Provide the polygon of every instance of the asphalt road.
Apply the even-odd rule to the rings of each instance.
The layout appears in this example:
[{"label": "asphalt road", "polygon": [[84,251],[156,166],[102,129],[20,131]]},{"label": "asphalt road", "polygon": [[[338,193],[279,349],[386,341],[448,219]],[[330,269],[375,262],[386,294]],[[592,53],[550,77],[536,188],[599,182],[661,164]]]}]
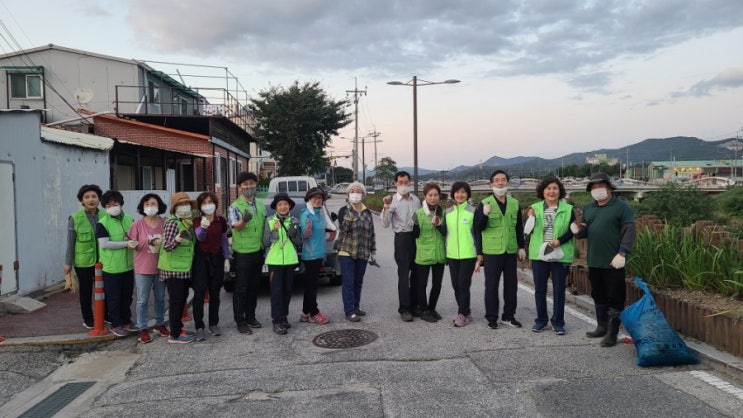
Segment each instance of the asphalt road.
[{"label": "asphalt road", "polygon": [[[290,308],[291,328],[286,336],[275,335],[268,326],[248,335],[239,335],[231,318],[231,295],[223,293],[220,324],[224,335],[185,345],[167,344],[163,337],[143,346],[134,336],[91,347],[90,352],[75,357],[73,362],[56,367],[54,357],[42,348],[0,352],[3,367],[19,367],[19,378],[39,380],[0,409],[1,416],[17,416],[36,400],[44,398],[65,383],[80,381],[98,382],[61,412],[65,416],[104,417],[135,416],[201,416],[342,417],[479,416],[548,417],[630,417],[634,416],[715,417],[742,416],[743,396],[736,373],[726,374],[708,362],[693,366],[642,368],[634,365],[635,349],[630,343],[604,349],[583,334],[594,327],[576,309],[567,309],[567,335],[559,336],[551,332],[533,333],[529,328],[535,316],[533,296],[524,285],[519,292],[517,318],[526,325],[522,330],[508,327],[490,330],[483,316],[483,274],[476,274],[472,286],[474,324],[455,329],[450,322],[457,310],[447,272],[438,311],[445,317],[439,323],[402,322],[397,311],[396,275],[392,252],[393,233],[376,222],[379,268],[368,267],[362,294],[362,308],[369,312],[360,323],[349,323],[344,320],[339,287],[321,287],[318,298],[321,310],[332,319],[328,325],[298,323],[302,289],[296,289]],[[354,349],[328,349],[313,345],[313,338],[325,331],[352,329],[370,331],[378,336],[373,342]],[[271,323],[268,293],[264,290],[259,300],[258,317],[265,325]],[[342,200],[336,195],[328,202],[331,210],[337,209]],[[0,382],[2,393],[12,393],[12,382]]]}]

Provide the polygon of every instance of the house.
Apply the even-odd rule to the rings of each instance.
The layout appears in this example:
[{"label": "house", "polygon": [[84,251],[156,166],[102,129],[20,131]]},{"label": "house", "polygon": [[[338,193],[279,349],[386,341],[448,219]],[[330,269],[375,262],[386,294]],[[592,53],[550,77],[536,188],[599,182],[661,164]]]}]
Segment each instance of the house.
[{"label": "house", "polygon": [[0,289],[0,296],[12,293],[23,295],[45,288],[64,279],[62,269],[65,254],[68,216],[81,208],[76,196],[80,186],[84,184],[97,184],[105,189],[110,174],[109,153],[114,144],[114,140],[83,133],[40,126],[45,114],[39,110],[1,110],[0,115],[0,197],[0,218],[3,222],[0,244],[0,263],[3,267],[2,285]]},{"label": "house", "polygon": [[214,191],[222,202],[229,202],[238,195],[234,181],[239,170],[248,169],[251,147],[255,142],[252,129],[253,121],[246,105],[236,98],[231,89],[208,87],[191,87],[141,61],[120,58],[48,44],[42,47],[0,55],[0,108],[17,109],[43,109],[42,122],[52,126],[59,126],[113,138],[115,142],[110,154],[110,183],[100,187],[122,190],[153,190],[197,192],[207,190]]}]

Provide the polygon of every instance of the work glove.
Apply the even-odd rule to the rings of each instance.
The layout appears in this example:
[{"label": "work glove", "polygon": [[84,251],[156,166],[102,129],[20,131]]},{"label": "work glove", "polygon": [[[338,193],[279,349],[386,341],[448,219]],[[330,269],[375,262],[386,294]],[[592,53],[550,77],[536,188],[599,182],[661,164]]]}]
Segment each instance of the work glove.
[{"label": "work glove", "polygon": [[616,269],[621,269],[625,267],[625,263],[626,261],[625,257],[619,254],[616,254],[610,263],[610,266]]},{"label": "work glove", "polygon": [[136,249],[138,245],[138,241],[136,240],[128,240],[127,243],[127,247],[130,249]]},{"label": "work glove", "polygon": [[533,216],[529,216],[526,221],[524,227],[524,234],[528,235],[533,231],[535,224],[535,217]]},{"label": "work glove", "polygon": [[161,244],[161,240],[158,236],[157,238],[153,238],[148,241],[149,246],[151,246],[154,250],[158,250]]},{"label": "work glove", "polygon": [[580,231],[580,226],[575,222],[574,222],[570,224],[570,229],[573,234],[578,234]]},{"label": "work glove", "polygon": [[247,209],[243,212],[242,216],[242,220],[246,223],[250,222],[250,221],[253,217],[253,216],[249,209]]},{"label": "work glove", "polygon": [[189,241],[192,240],[192,236],[190,232],[187,230],[181,230],[175,238],[176,243],[181,243],[185,241]]},{"label": "work glove", "polygon": [[391,205],[392,201],[392,195],[388,195],[383,198],[383,203],[385,207],[389,207]]},{"label": "work glove", "polygon": [[209,227],[211,223],[207,217],[203,216],[202,216],[200,224],[202,228],[206,229],[209,228]]},{"label": "work glove", "polygon": [[524,261],[526,258],[526,253],[525,249],[521,248],[518,251],[518,256],[517,256],[519,261]]},{"label": "work glove", "polygon": [[439,216],[435,215],[434,215],[431,220],[431,224],[432,223],[434,227],[438,227],[440,224],[440,220]]},{"label": "work glove", "polygon": [[230,271],[230,261],[229,259],[225,259],[224,262],[224,271],[225,273],[229,273]]},{"label": "work glove", "polygon": [[483,214],[488,217],[492,210],[492,204],[488,203],[487,203],[483,205]]}]

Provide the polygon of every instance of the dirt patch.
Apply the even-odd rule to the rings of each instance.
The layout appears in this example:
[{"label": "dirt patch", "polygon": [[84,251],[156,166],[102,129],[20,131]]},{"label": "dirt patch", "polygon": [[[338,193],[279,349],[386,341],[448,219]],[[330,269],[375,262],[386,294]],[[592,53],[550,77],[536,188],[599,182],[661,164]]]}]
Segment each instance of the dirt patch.
[{"label": "dirt patch", "polygon": [[743,317],[743,301],[711,292],[698,291],[683,289],[662,289],[652,288],[653,291],[659,293],[690,303],[696,304],[709,309],[716,313],[720,313],[728,311],[732,314],[738,317]]}]

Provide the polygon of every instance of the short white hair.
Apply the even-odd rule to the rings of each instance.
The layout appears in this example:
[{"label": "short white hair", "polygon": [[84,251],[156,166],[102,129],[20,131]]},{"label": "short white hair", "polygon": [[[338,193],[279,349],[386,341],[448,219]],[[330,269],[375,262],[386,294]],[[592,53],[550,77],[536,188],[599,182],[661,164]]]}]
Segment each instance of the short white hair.
[{"label": "short white hair", "polygon": [[350,193],[352,189],[358,188],[362,190],[363,196],[367,194],[366,188],[362,183],[358,181],[354,181],[347,186],[347,190],[349,194]]}]

